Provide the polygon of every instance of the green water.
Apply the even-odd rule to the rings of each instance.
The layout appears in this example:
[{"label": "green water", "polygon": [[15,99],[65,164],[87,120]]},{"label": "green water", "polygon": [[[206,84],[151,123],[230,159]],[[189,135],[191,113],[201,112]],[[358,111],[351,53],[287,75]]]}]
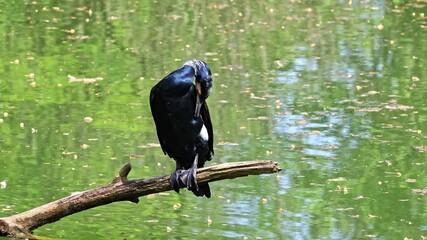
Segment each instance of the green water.
[{"label": "green water", "polygon": [[[34,234],[58,239],[228,239],[420,239],[427,236],[427,197],[413,190],[427,188],[427,1],[386,1],[188,1],[36,1],[0,1],[0,182],[7,183],[0,190],[0,217],[11,215],[69,195],[73,192],[97,187],[109,183],[123,164],[130,162],[134,166],[129,178],[145,178],[171,173],[176,165],[160,150],[148,103],[149,90],[158,80],[191,58],[203,59],[209,64],[214,75],[214,89],[208,100],[215,133],[215,158],[209,165],[229,162],[262,159],[277,161],[283,170],[278,174],[248,177],[211,183],[212,199],[196,198],[189,191],[171,192],[141,198],[139,204],[124,202],[107,205],[76,214],[37,229]],[[84,79],[96,81],[88,84],[76,81]]]}]

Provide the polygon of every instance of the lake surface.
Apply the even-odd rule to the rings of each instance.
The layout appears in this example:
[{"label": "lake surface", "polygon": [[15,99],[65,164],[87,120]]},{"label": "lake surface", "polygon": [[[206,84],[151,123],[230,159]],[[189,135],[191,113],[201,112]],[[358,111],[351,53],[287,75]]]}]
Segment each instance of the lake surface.
[{"label": "lake surface", "polygon": [[426,0],[412,1],[236,1],[88,1],[0,1],[0,183],[0,217],[11,215],[69,195],[74,192],[109,184],[123,164],[129,162],[134,166],[129,178],[146,178],[172,173],[176,164],[161,152],[148,104],[149,91],[155,83],[189,59],[198,58],[208,62],[214,75],[214,89],[208,100],[215,133],[215,158],[207,165],[250,160],[274,160],[284,169],[278,174],[247,177],[211,183],[212,199],[198,198],[188,191],[162,193],[140,198],[140,204],[124,202],[107,205],[76,214],[37,229],[35,235],[59,239],[325,239],[422,239],[427,237],[427,78],[427,6]]}]

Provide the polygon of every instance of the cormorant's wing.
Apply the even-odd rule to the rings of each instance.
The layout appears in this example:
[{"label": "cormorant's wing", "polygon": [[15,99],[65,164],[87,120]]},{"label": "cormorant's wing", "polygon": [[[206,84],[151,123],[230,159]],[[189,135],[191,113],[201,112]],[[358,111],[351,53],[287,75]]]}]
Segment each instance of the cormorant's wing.
[{"label": "cormorant's wing", "polygon": [[168,149],[165,143],[163,137],[166,135],[165,128],[161,126],[168,123],[164,122],[168,120],[168,116],[164,113],[166,105],[165,100],[163,97],[162,89],[162,85],[161,84],[157,84],[151,89],[150,96],[150,106],[153,118],[156,126],[156,130],[159,141],[164,154],[169,154]]},{"label": "cormorant's wing", "polygon": [[182,118],[174,119],[174,115],[188,112],[190,119],[195,109],[190,109],[192,100],[191,99],[195,92],[193,81],[194,77],[194,72],[191,67],[187,66],[174,71],[164,78],[151,89],[150,96],[150,105],[153,118],[156,126],[157,134],[160,144],[164,153],[170,157],[176,159],[174,148],[174,141],[177,141],[175,134],[176,129],[179,128],[179,120]]}]

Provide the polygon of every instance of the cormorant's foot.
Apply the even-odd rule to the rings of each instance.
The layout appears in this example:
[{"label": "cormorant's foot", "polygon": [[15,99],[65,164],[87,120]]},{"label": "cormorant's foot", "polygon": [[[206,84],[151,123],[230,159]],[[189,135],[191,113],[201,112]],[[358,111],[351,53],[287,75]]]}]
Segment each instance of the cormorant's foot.
[{"label": "cormorant's foot", "polygon": [[172,174],[170,180],[173,188],[178,194],[180,188],[185,187],[189,190],[198,192],[199,188],[197,182],[196,171],[197,173],[197,167],[193,167],[187,170],[177,170],[173,173]]},{"label": "cormorant's foot", "polygon": [[180,188],[186,185],[182,184],[184,183],[180,183],[180,177],[181,173],[185,170],[176,170],[175,172],[171,174],[170,182],[171,182],[173,190],[179,193]]},{"label": "cormorant's foot", "polygon": [[185,171],[188,171],[188,175],[186,177],[186,186],[188,190],[192,190],[198,191],[199,189],[197,181],[197,177],[196,175],[197,171],[197,167],[195,166],[193,166],[193,167]]}]

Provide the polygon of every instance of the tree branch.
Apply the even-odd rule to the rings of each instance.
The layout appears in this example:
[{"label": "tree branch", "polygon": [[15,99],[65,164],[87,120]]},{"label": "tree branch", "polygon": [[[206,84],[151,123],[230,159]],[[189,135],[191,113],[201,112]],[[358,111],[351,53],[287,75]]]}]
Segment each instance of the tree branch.
[{"label": "tree branch", "polygon": [[[34,229],[49,223],[55,222],[66,216],[95,207],[119,201],[130,201],[136,203],[139,201],[138,197],[150,194],[172,190],[170,179],[170,175],[166,175],[152,178],[128,180],[127,176],[131,170],[131,166],[128,162],[119,172],[118,176],[113,179],[112,183],[98,188],[72,194],[72,195],[18,214],[8,217],[0,218],[0,236],[23,237],[28,237]],[[199,183],[216,181],[225,179],[229,179],[251,175],[267,174],[277,172],[281,170],[275,162],[269,161],[249,161],[247,162],[241,162],[221,164],[204,168],[198,169],[197,174],[197,180]]]}]

